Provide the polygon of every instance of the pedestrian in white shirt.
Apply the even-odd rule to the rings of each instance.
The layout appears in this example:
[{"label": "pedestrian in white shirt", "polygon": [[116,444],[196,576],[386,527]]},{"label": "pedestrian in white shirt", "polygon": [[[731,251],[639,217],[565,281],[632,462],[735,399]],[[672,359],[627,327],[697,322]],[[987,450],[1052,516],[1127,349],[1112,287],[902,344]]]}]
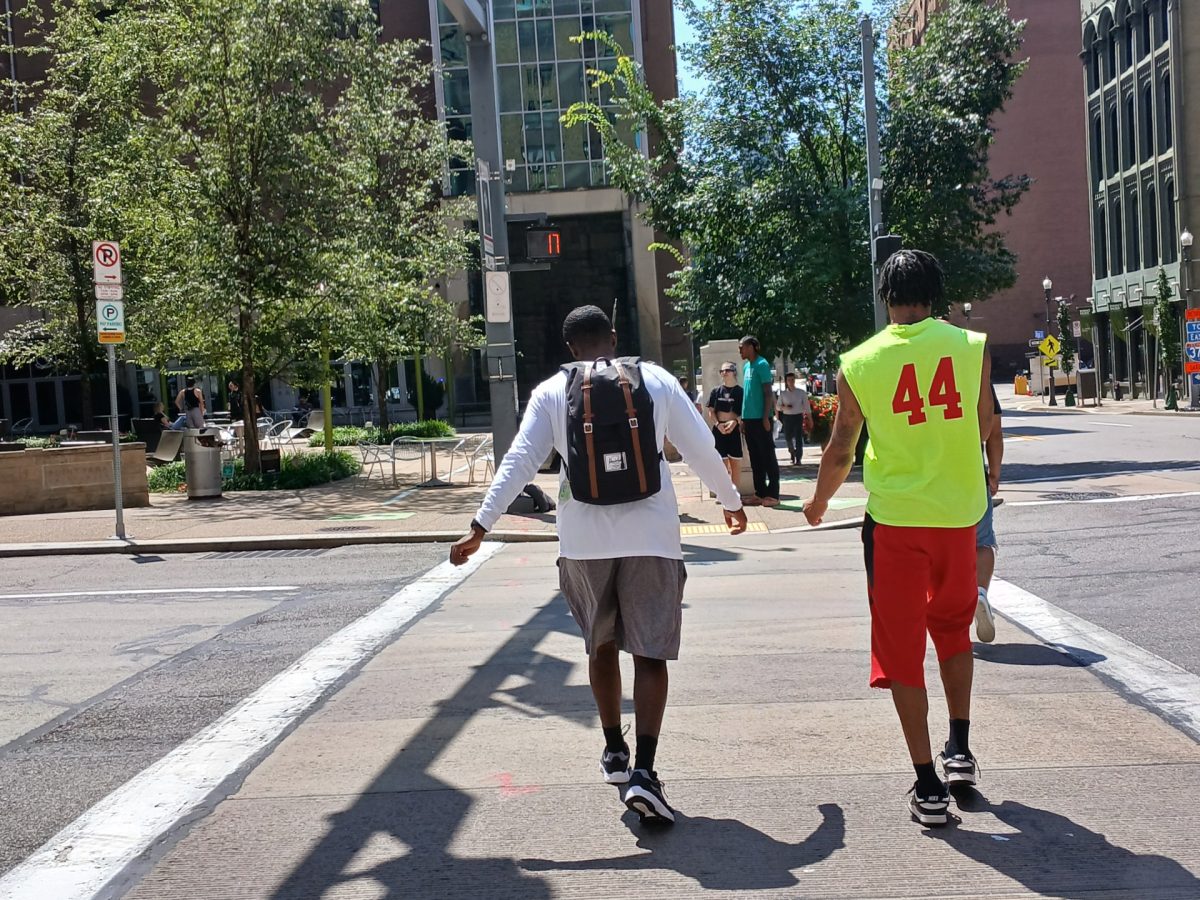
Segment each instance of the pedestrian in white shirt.
[{"label": "pedestrian in white shirt", "polygon": [[800,465],[803,453],[804,435],[811,427],[811,406],[808,393],[804,388],[797,385],[794,372],[790,372],[785,375],[785,387],[779,392],[777,411],[793,465]]},{"label": "pedestrian in white shirt", "polygon": [[[665,436],[722,503],[731,533],[740,534],[747,526],[741,500],[717,451],[708,428],[675,377],[655,364],[615,356],[616,334],[607,315],[595,305],[572,310],[563,324],[563,337],[577,364],[564,369],[535,387],[514,443],[505,456],[467,534],[450,548],[451,563],[463,564],[554,448],[566,462],[561,473],[558,516],[560,585],[582,634],[589,657],[589,677],[605,739],[600,768],[606,783],[624,785],[622,801],[642,818],[670,822],[675,819],[653,765],[668,692],[667,660],[679,658],[684,580],[677,502],[669,468],[661,452]],[[622,735],[620,649],[633,654],[636,751],[631,769],[629,748]],[[625,503],[604,496],[608,484],[630,485],[640,498]],[[642,425],[652,407],[653,434],[644,433]],[[614,396],[619,404],[615,417],[604,410]]]}]

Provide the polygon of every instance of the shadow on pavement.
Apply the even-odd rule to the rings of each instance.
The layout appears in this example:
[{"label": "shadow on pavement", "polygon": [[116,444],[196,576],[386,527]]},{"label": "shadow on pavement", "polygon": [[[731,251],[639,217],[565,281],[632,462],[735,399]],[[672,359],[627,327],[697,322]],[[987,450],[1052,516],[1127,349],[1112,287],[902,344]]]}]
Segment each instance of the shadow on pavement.
[{"label": "shadow on pavement", "polygon": [[[564,687],[571,666],[538,653],[536,648],[547,635],[561,630],[577,636],[564,600],[558,595],[543,606],[480,666],[397,753],[348,808],[329,817],[325,835],[272,895],[272,900],[296,900],[333,895],[364,879],[378,884],[370,896],[392,899],[401,897],[454,898],[507,897],[534,900],[551,896],[543,878],[522,872],[513,858],[462,857],[448,849],[467,819],[474,801],[469,795],[430,774],[433,764],[481,710],[505,704],[533,717],[559,715],[571,719],[595,717],[588,686]],[[385,846],[408,849],[372,867],[350,864],[369,844],[376,847]],[[517,690],[500,689],[514,675],[530,682]],[[399,792],[387,785],[403,778],[407,788]]]},{"label": "shadow on pavement", "polygon": [[975,646],[975,656],[978,660],[1006,665],[1037,666],[1086,667],[1105,660],[1106,656],[1086,650],[1063,645],[1061,650],[1042,644],[977,644]]},{"label": "shadow on pavement", "polygon": [[1003,473],[1005,483],[1012,484],[1026,482],[1030,479],[1065,480],[1087,478],[1115,474],[1171,470],[1200,470],[1200,464],[1195,459],[1187,460],[1095,460],[1067,463],[1010,464],[1005,466]]},{"label": "shadow on pavement", "polygon": [[671,870],[693,880],[707,890],[764,890],[796,886],[800,882],[793,872],[818,863],[844,847],[845,823],[842,808],[835,804],[821,804],[822,822],[808,838],[796,844],[779,841],[737,820],[686,816],[677,812],[677,824],[672,827],[649,827],[640,825],[636,814],[628,813],[621,820],[637,838],[636,847],[649,852],[601,859],[566,861],[527,859],[522,861],[522,868],[533,871],[620,871]]},{"label": "shadow on pavement", "polygon": [[[1062,815],[1009,800],[994,805],[975,790],[956,795],[961,810],[969,815],[962,821],[976,828],[988,824],[974,816],[989,813],[1004,827],[993,832],[972,830],[954,826],[924,831],[925,836],[944,842],[962,854],[1017,881],[1036,894],[1078,900],[1099,896],[1150,898],[1200,898],[1200,880],[1179,863],[1162,855],[1140,854],[1109,842],[1103,835],[1082,826]],[[1121,810],[1112,808],[1111,815],[1119,816]]]}]

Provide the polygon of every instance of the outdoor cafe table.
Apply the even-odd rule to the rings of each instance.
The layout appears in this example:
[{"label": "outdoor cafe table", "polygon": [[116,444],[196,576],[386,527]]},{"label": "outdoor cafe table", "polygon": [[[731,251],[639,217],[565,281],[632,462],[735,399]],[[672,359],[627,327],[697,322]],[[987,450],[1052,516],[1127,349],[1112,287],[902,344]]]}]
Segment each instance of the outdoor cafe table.
[{"label": "outdoor cafe table", "polygon": [[450,482],[439,479],[437,471],[437,460],[436,451],[439,446],[456,445],[463,439],[460,437],[436,437],[432,438],[413,438],[411,443],[417,443],[428,446],[430,451],[430,478],[416,485],[421,488],[438,488],[451,486]]}]

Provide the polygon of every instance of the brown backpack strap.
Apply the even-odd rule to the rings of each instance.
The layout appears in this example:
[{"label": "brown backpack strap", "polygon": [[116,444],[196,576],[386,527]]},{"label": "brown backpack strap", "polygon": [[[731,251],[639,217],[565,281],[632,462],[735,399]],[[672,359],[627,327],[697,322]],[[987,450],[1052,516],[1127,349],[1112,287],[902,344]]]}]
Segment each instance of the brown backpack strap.
[{"label": "brown backpack strap", "polygon": [[583,428],[587,451],[591,495],[593,500],[599,499],[598,480],[594,442],[594,429],[591,396],[593,363],[588,363],[584,370],[582,388],[584,421]]},{"label": "brown backpack strap", "polygon": [[647,492],[647,480],[641,445],[638,433],[639,424],[636,409],[633,402],[630,383],[624,366],[617,360],[615,364],[618,371],[619,381],[623,391],[626,403],[626,411],[631,434],[635,464],[639,482],[639,490],[643,493]]}]

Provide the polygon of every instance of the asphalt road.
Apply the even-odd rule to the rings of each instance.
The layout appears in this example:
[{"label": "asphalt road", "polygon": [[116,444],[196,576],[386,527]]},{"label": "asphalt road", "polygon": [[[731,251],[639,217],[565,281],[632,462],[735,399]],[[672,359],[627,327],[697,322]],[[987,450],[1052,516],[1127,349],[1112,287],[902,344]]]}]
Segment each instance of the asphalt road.
[{"label": "asphalt road", "polygon": [[[203,554],[155,557],[77,556],[5,560],[5,585],[0,595],[0,737],[0,873],[9,869],[102,797],[212,721],[332,633],[369,611],[444,557],[444,545],[408,545],[296,552]],[[212,593],[189,593],[179,588],[219,589]]]}]

